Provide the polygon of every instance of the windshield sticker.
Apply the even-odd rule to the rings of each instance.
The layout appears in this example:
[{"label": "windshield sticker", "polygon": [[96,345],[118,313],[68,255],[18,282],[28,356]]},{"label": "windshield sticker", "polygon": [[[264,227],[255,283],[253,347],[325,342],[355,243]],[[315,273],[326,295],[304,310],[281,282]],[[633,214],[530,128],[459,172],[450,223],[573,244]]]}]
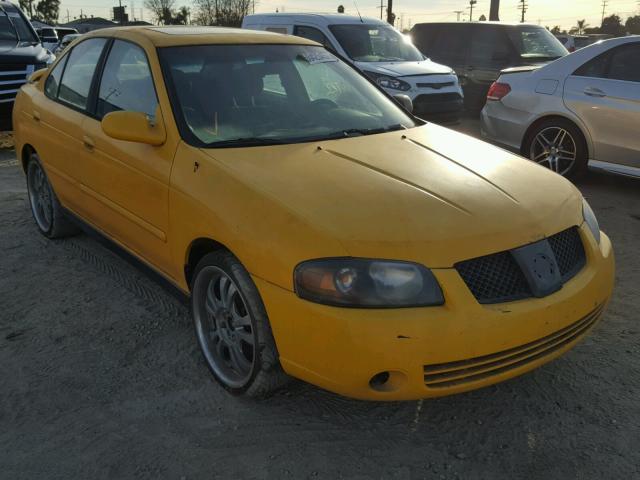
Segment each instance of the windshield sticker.
[{"label": "windshield sticker", "polygon": [[320,63],[337,62],[337,58],[332,55],[327,51],[320,48],[314,48],[312,52],[311,50],[299,55],[299,59],[300,58],[304,60],[311,65]]}]

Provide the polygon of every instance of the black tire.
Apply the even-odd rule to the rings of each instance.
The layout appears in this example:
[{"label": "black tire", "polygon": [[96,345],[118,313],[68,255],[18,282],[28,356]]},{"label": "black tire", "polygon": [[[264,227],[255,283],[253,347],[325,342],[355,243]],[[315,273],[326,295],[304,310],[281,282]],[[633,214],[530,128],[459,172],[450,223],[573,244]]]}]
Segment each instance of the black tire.
[{"label": "black tire", "polygon": [[[578,127],[572,122],[566,119],[560,118],[552,118],[542,121],[535,125],[528,133],[522,145],[522,155],[528,159],[547,167],[568,178],[575,179],[580,177],[587,171],[588,159],[588,150],[584,136]],[[551,132],[551,137],[556,130],[563,130],[568,133],[564,138],[565,145],[573,145],[574,155],[575,158],[570,167],[565,168],[560,165],[563,160],[556,160],[557,169],[552,167],[552,162],[548,161],[544,158],[538,162],[536,159],[537,155],[545,155],[542,150],[536,155],[536,148],[543,149],[542,145],[536,140],[541,134],[543,135],[547,132]]]},{"label": "black tire", "polygon": [[[195,270],[191,298],[191,308],[197,340],[206,363],[214,377],[227,391],[234,395],[258,398],[268,396],[287,383],[289,378],[282,369],[266,311],[259,293],[248,272],[235,256],[225,250],[208,254],[201,259]],[[226,292],[231,292],[235,286],[236,292],[225,295],[222,290],[228,283],[223,283],[225,276],[232,281]],[[223,297],[227,297],[231,300],[224,306]],[[236,322],[239,317],[244,318],[246,323]],[[250,367],[244,368],[250,359]]]},{"label": "black tire", "polygon": [[67,216],[57,197],[39,160],[37,154],[32,153],[27,164],[27,186],[30,208],[37,227],[41,234],[50,239],[61,238],[77,234],[81,231]]}]

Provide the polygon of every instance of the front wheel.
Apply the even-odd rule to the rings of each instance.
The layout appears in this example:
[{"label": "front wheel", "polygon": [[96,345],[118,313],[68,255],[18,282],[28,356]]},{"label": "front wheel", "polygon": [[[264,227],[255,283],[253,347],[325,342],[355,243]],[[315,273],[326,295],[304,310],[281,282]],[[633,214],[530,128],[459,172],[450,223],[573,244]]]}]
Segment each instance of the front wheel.
[{"label": "front wheel", "polygon": [[573,123],[563,119],[550,119],[539,124],[530,132],[523,146],[523,154],[532,161],[546,167],[563,176],[575,178],[583,173],[587,167],[588,154],[583,135]]},{"label": "front wheel", "polygon": [[206,362],[215,379],[232,394],[250,397],[262,397],[271,394],[286,382],[288,378],[281,368],[275,343],[265,309],[259,294],[249,274],[239,261],[230,252],[215,252],[205,256],[199,263],[195,271],[191,301],[196,337]]}]

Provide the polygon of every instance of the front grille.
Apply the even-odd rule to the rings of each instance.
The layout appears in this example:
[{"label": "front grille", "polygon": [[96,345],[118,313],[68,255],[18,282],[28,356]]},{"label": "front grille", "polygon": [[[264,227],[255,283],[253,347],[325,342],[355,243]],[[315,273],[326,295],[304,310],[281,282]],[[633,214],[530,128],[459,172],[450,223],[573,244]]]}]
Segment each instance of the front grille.
[{"label": "front grille", "polygon": [[521,270],[509,251],[495,254],[466,261],[456,264],[457,270],[477,300],[481,303],[498,303],[530,297],[532,292]]},{"label": "front grille", "polygon": [[559,268],[564,283],[574,277],[586,264],[586,256],[583,244],[578,231],[576,228],[571,228],[549,238],[548,240],[556,258]]},{"label": "front grille", "polygon": [[30,75],[34,72],[35,68],[33,65],[17,64],[0,64],[0,103],[8,103],[13,102],[17,93],[22,85],[26,82]]},{"label": "front grille", "polygon": [[532,342],[513,348],[492,354],[459,361],[424,366],[424,382],[430,388],[444,388],[473,383],[525,366],[557,351],[577,340],[598,322],[605,306],[601,305],[588,315],[576,322],[552,334]]},{"label": "front grille", "polygon": [[[455,267],[474,297],[482,304],[491,304],[517,300],[533,297],[533,293],[520,267],[509,250],[457,263]],[[563,284],[575,276],[586,265],[586,257],[584,247],[576,226],[547,238],[555,257],[559,268]]]},{"label": "front grille", "polygon": [[447,87],[454,86],[456,82],[441,82],[439,83],[417,83],[417,87],[420,88],[424,88],[439,89]]}]

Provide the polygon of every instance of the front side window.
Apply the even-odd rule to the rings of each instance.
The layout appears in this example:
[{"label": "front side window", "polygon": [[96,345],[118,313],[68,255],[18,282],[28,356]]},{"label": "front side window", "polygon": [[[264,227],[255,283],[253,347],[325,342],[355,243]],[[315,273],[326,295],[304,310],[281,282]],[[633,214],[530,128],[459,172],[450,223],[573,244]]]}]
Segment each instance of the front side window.
[{"label": "front side window", "polygon": [[59,100],[78,108],[82,109],[86,109],[90,89],[97,65],[107,39],[99,38],[87,40],[79,44],[70,52],[66,67],[60,85],[58,95]]},{"label": "front side window", "polygon": [[294,29],[294,35],[312,40],[317,42],[323,45],[327,48],[333,48],[330,42],[327,38],[321,31],[316,28],[307,26],[296,26]]},{"label": "front side window", "polygon": [[470,46],[470,51],[468,61],[469,65],[500,67],[506,65],[512,57],[512,53],[508,41],[502,28],[496,28],[492,26],[477,26],[477,29],[473,37],[473,41]]},{"label": "front side window", "polygon": [[354,25],[333,25],[329,27],[335,37],[350,58],[359,62],[423,61],[423,56],[411,42],[410,37],[403,35],[390,26],[380,25],[352,24]]},{"label": "front side window", "polygon": [[172,92],[172,103],[177,118],[182,120],[181,131],[187,140],[213,147],[292,143],[379,133],[390,130],[415,127],[415,122],[392,101],[354,70],[321,47],[293,45],[206,45],[163,48],[160,52],[165,77]]},{"label": "front side window", "polygon": [[47,78],[45,85],[45,92],[46,96],[52,99],[56,99],[58,95],[59,86],[61,77],[64,70],[65,65],[69,56],[67,55],[58,62],[51,72]]},{"label": "front side window", "polygon": [[110,112],[122,110],[128,111],[141,112],[153,117],[158,103],[152,77],[147,58],[142,48],[129,42],[115,40],[112,46],[103,72],[99,90],[98,99],[97,115],[100,118]]},{"label": "front side window", "polygon": [[508,30],[509,35],[514,46],[522,59],[541,60],[553,60],[567,55],[568,51],[546,28],[531,26],[519,26],[510,28]]}]

